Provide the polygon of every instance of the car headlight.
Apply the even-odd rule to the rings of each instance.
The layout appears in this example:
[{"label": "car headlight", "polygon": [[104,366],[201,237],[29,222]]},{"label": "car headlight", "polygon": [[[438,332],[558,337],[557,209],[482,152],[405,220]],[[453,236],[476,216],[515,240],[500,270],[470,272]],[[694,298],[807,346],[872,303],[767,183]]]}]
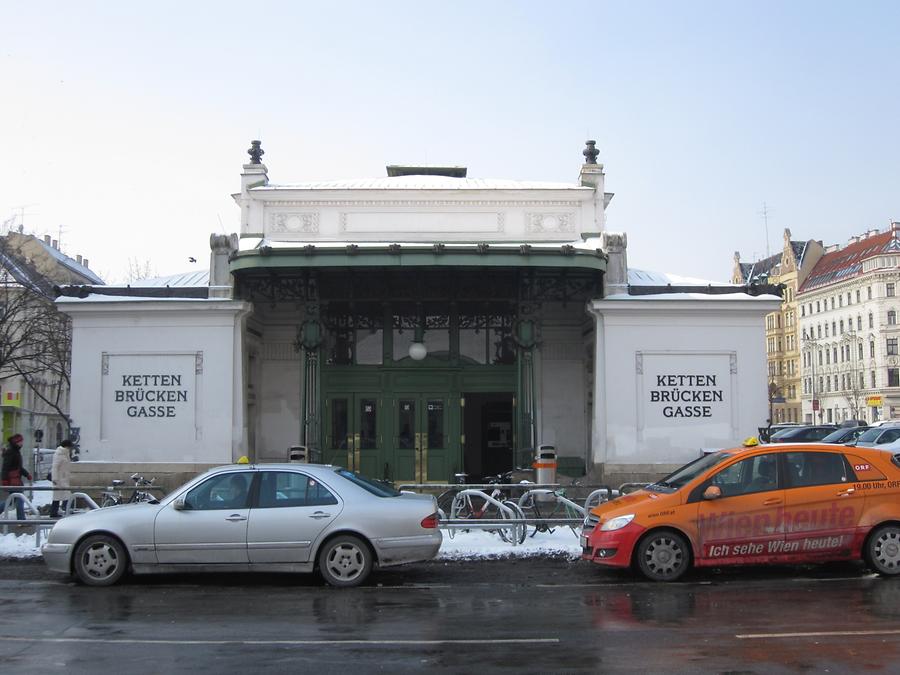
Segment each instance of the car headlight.
[{"label": "car headlight", "polygon": [[601,525],[601,531],[614,531],[623,528],[634,520],[635,514],[628,514],[612,518]]}]

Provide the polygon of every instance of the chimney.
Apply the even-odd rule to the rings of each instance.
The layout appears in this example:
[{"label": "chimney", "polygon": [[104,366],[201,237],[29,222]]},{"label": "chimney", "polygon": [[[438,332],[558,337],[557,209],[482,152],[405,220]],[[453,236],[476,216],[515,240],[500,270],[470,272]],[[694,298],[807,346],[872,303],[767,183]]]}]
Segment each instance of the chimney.
[{"label": "chimney", "polygon": [[80,266],[82,263],[82,258],[81,254],[76,254],[76,261]]},{"label": "chimney", "polygon": [[579,174],[580,186],[594,188],[595,219],[594,223],[586,224],[585,229],[581,234],[583,239],[599,236],[605,229],[605,210],[614,194],[604,192],[605,177],[603,164],[598,164],[597,159],[600,153],[596,146],[596,140],[587,140],[585,149],[581,152],[585,159]]},{"label": "chimney", "polygon": [[43,239],[44,243],[48,245],[48,246],[51,245],[51,236],[49,235],[44,235]]},{"label": "chimney", "polygon": [[88,259],[84,258],[82,261],[82,263],[85,268],[89,268],[89,266]]},{"label": "chimney", "polygon": [[58,240],[53,239],[51,244],[52,248],[58,250]]}]

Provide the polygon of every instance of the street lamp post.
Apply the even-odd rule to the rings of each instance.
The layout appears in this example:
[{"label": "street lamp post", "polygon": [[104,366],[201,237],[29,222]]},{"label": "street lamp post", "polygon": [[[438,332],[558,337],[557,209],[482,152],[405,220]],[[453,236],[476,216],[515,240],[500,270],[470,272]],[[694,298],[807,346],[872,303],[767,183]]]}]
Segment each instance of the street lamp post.
[{"label": "street lamp post", "polygon": [[819,423],[822,423],[822,412],[818,404],[816,386],[816,360],[818,349],[818,344],[816,339],[812,337],[806,337],[804,334],[804,350],[809,354],[812,369],[811,386],[811,390],[812,400],[811,404],[812,410],[812,421],[815,423],[816,412],[819,411]]}]

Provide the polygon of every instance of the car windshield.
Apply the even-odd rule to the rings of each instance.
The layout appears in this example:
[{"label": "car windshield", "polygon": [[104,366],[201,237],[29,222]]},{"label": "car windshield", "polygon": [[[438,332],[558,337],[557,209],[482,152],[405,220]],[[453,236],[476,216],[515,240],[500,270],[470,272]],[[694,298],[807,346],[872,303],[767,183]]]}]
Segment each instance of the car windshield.
[{"label": "car windshield", "polygon": [[395,497],[402,494],[386,483],[370,479],[361,475],[339,467],[335,471],[338,475],[352,482],[367,491],[379,497]]},{"label": "car windshield", "polygon": [[793,427],[791,428],[784,429],[772,435],[772,439],[792,438],[798,436],[805,435],[808,431],[809,427]]},{"label": "car windshield", "polygon": [[883,433],[885,429],[881,427],[875,427],[866,431],[858,437],[857,441],[858,443],[873,442]]},{"label": "car windshield", "polygon": [[829,434],[822,439],[822,442],[827,443],[844,443],[854,440],[867,430],[866,426],[861,428],[839,429]]},{"label": "car windshield", "polygon": [[675,490],[679,489],[702,473],[732,456],[731,454],[723,452],[714,452],[697,459],[678,469],[662,480],[648,487],[658,486]]}]

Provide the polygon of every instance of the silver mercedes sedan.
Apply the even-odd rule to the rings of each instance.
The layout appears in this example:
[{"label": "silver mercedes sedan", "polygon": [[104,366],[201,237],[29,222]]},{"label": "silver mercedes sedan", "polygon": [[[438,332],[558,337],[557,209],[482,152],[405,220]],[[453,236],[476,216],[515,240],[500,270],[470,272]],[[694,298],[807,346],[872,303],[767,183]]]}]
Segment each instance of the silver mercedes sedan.
[{"label": "silver mercedes sedan", "polygon": [[108,507],[64,518],[54,525],[41,552],[50,570],[71,574],[90,586],[106,586],[118,582],[126,572],[145,573],[215,571],[319,572],[330,585],[348,587],[364,582],[374,565],[385,567],[434,558],[442,542],[434,496],[403,493],[338,466],[297,464],[226,465],[204,473],[158,501]]}]

